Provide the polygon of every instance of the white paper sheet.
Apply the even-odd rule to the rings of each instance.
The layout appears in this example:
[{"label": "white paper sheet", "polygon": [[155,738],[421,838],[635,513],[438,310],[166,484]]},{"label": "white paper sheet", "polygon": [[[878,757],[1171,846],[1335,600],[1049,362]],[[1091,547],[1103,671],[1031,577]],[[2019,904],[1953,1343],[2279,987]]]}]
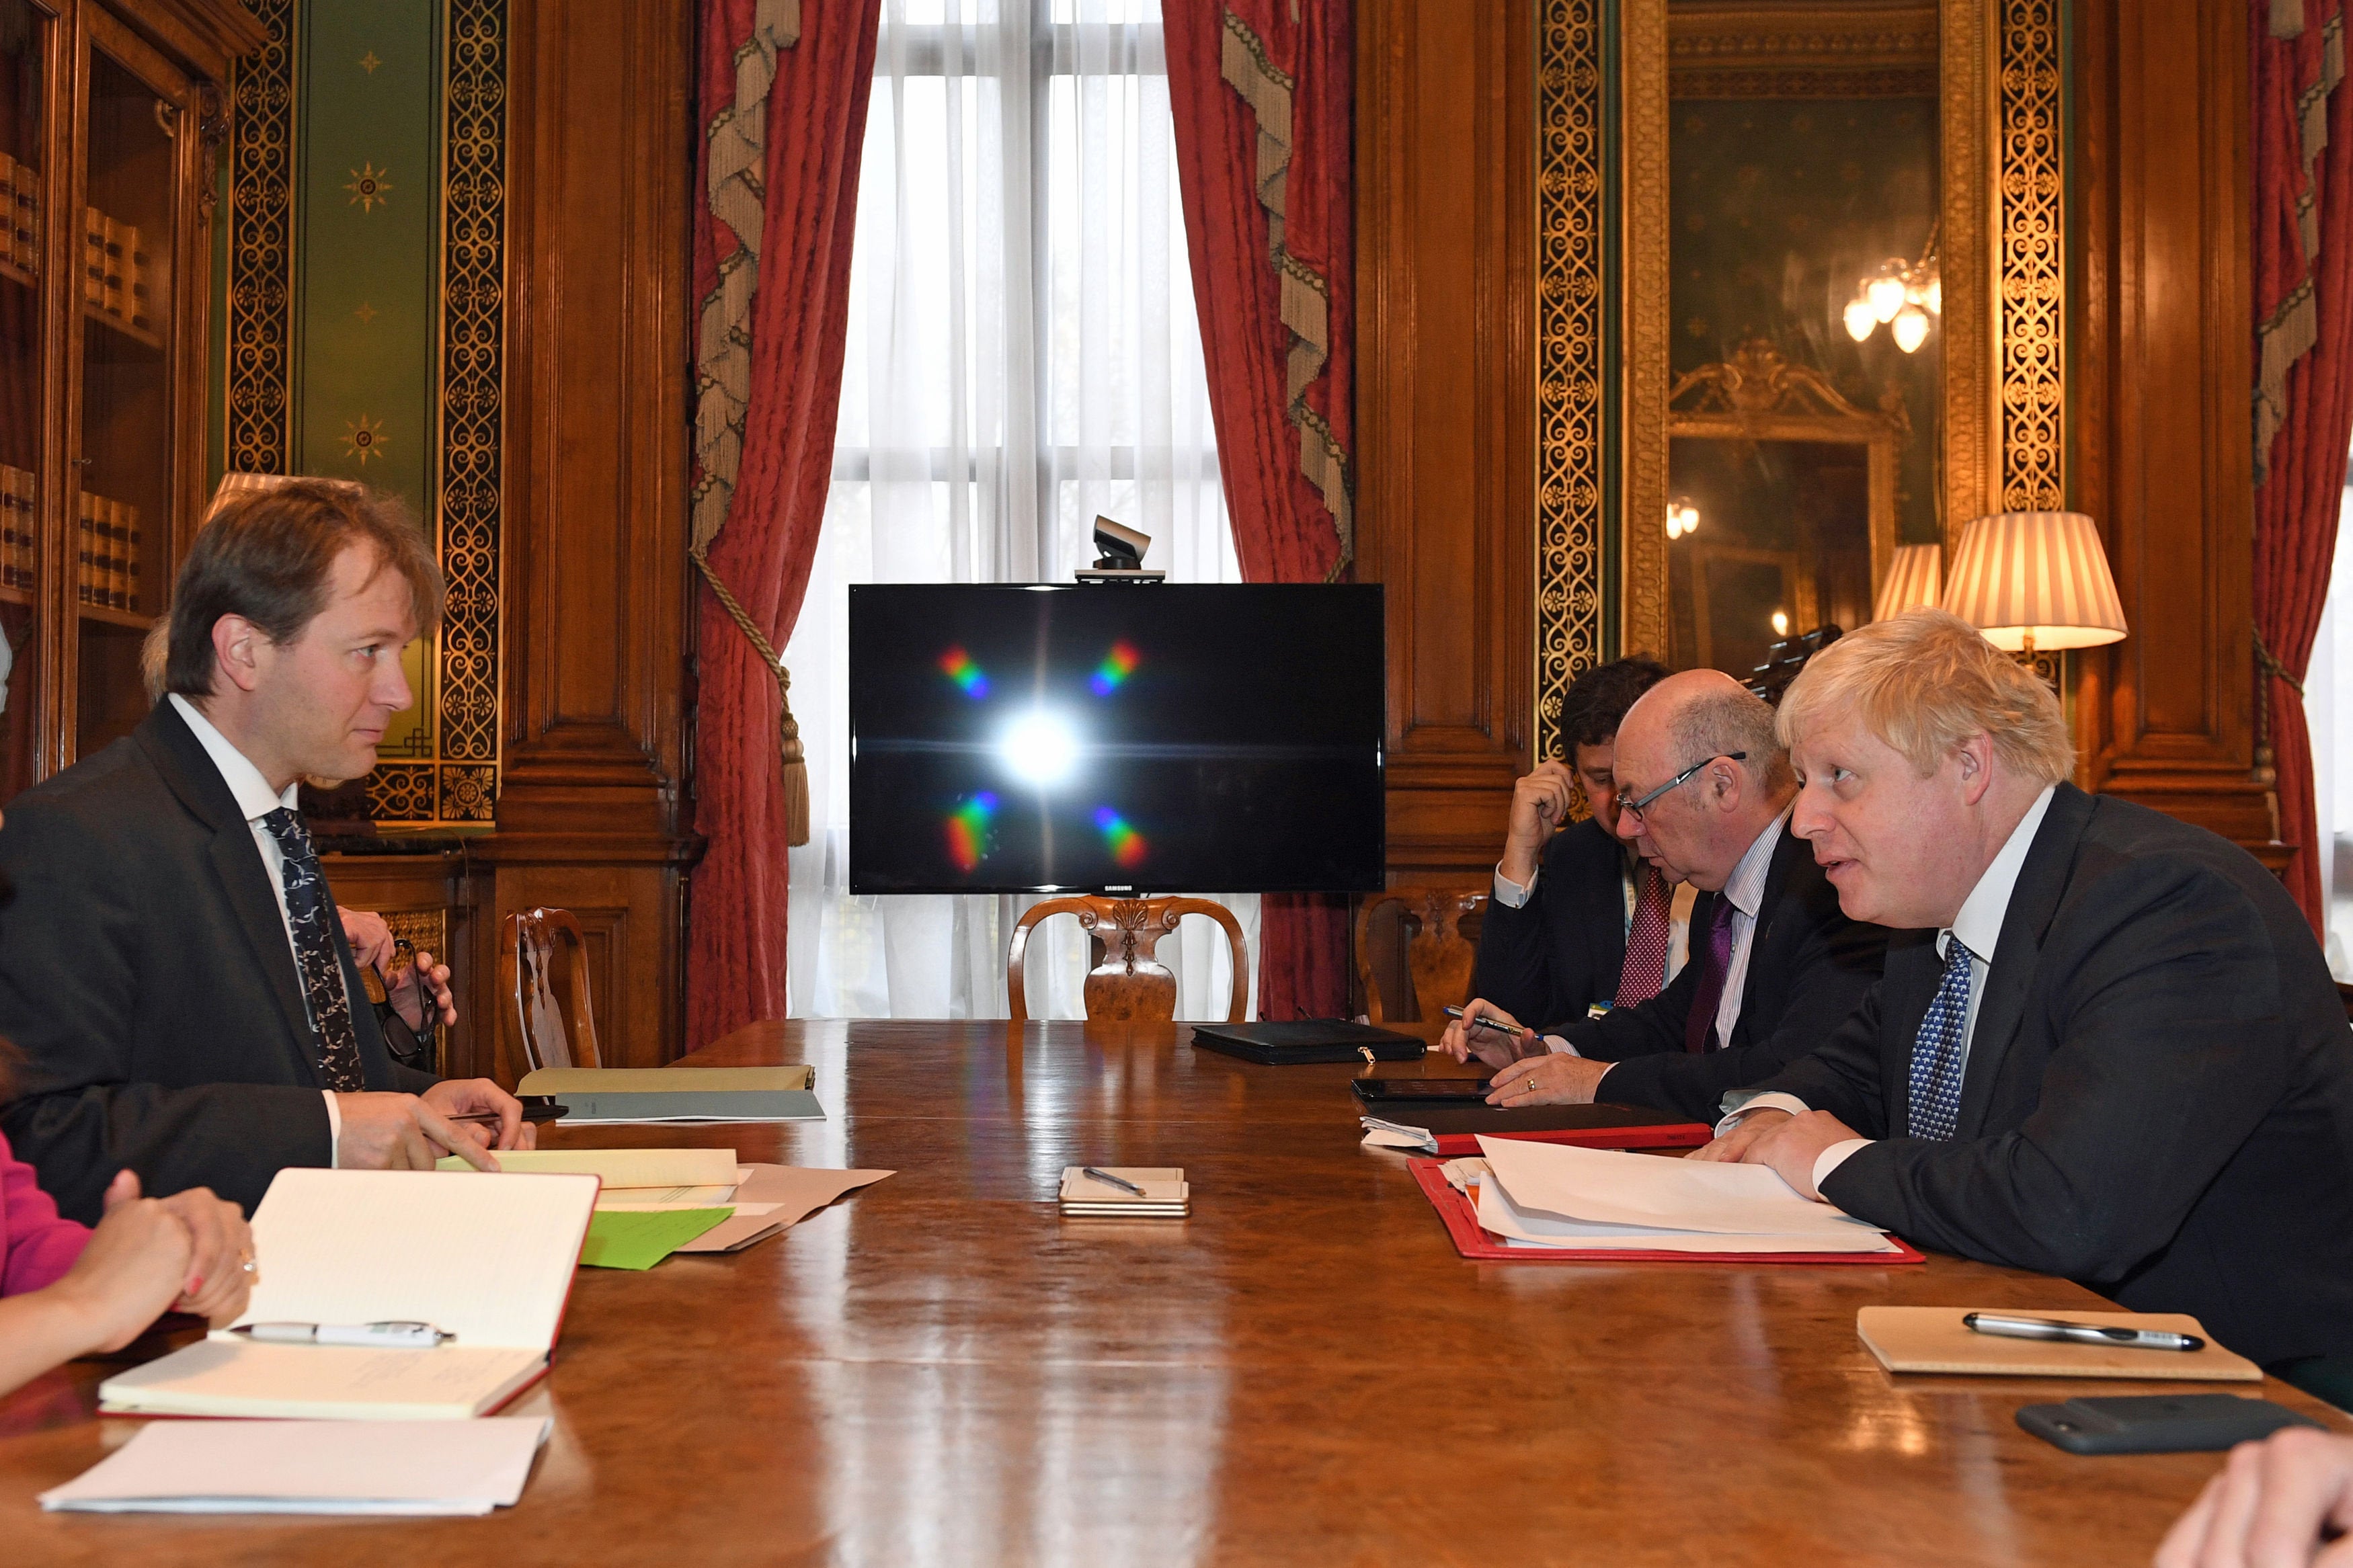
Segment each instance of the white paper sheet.
[{"label": "white paper sheet", "polygon": [[153,1422],[83,1475],[38,1497],[44,1510],[116,1512],[273,1513],[478,1515],[517,1502],[553,1421],[541,1417],[497,1417],[426,1426],[396,1422],[195,1420]]},{"label": "white paper sheet", "polygon": [[1478,1184],[1477,1215],[1482,1228],[1504,1238],[1511,1245],[1567,1250],[1627,1250],[1715,1253],[1895,1253],[1901,1250],[1877,1231],[1856,1224],[1843,1232],[1779,1235],[1701,1233],[1577,1221],[1520,1210],[1493,1180]]},{"label": "white paper sheet", "polygon": [[1481,1136],[1479,1142],[1491,1172],[1516,1212],[1525,1216],[1660,1231],[1679,1231],[1715,1237],[1744,1235],[1780,1238],[1799,1237],[1829,1240],[1862,1233],[1873,1240],[1863,1247],[1837,1249],[1878,1250],[1880,1230],[1831,1205],[1802,1198],[1767,1166],[1711,1163]]}]

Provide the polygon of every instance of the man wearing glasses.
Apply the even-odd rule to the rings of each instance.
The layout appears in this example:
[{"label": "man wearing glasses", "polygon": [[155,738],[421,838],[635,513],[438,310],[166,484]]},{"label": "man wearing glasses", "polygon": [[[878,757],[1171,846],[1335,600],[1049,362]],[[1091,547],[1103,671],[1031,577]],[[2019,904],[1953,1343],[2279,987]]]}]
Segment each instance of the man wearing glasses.
[{"label": "man wearing glasses", "polygon": [[[1440,1042],[1459,1060],[1475,1056],[1496,1069],[1490,1102],[1509,1106],[1589,1102],[1597,1098],[1653,1105],[1713,1122],[1725,1092],[1761,1080],[1809,1050],[1849,1015],[1879,977],[1887,931],[1847,918],[1806,842],[1787,830],[1796,783],[1775,733],[1773,710],[1725,673],[1694,669],[1662,680],[1629,709],[1616,740],[1617,834],[1670,879],[1687,879],[1708,895],[1692,913],[1691,961],[1667,988],[1641,1005],[1530,1030],[1485,998],[1473,1001]],[[1511,1034],[1474,1025],[1482,1016],[1510,1027]]]}]

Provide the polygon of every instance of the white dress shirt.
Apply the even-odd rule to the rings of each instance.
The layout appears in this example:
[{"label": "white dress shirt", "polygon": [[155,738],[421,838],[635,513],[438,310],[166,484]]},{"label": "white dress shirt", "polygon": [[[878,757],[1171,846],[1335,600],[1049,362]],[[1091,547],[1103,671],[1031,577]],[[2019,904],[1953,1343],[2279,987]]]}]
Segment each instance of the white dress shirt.
[{"label": "white dress shirt", "polygon": [[[272,810],[296,808],[300,781],[280,793],[273,791],[262,773],[194,706],[175,692],[168,698],[214,763],[248,825],[277,901],[298,976],[301,973],[301,961],[288,910],[282,878],[283,851],[263,820]],[[340,1138],[340,1110],[334,1091],[324,1091],[331,1141],[329,1165],[333,1166]],[[302,997],[306,1018],[311,1017],[307,994]]]},{"label": "white dress shirt", "polygon": [[[2026,858],[2056,790],[2049,785],[2037,797],[1970,891],[1951,926],[1938,931],[1936,948],[1940,960],[1947,955],[1950,942],[1957,938],[1970,952],[1970,989],[1965,1015],[1958,1067],[1965,1073],[1980,1005],[2009,904]],[[1777,1090],[1750,1098],[1717,1124],[1719,1136],[1749,1111],[1775,1108],[1800,1115],[1810,1108],[1796,1096]],[[1872,1140],[1855,1138],[1829,1146],[1818,1155],[1812,1174],[1816,1190],[1832,1171]]]},{"label": "white dress shirt", "polygon": [[[1788,813],[1786,808],[1754,839],[1734,868],[1719,896],[1730,903],[1734,910],[1731,921],[1733,942],[1715,1016],[1716,1038],[1728,1045],[1741,1013],[1745,984],[1762,896],[1768,879],[1772,858],[1786,827]],[[1553,1052],[1577,1054],[1563,1037],[1546,1036],[1546,1044]],[[1694,932],[1693,941],[1704,941],[1704,935]]]}]

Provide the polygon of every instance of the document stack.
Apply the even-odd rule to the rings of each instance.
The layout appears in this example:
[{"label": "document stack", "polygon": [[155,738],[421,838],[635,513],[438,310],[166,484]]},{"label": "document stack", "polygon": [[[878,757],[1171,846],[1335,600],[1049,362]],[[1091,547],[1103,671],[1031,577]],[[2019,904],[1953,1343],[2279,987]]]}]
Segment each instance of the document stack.
[{"label": "document stack", "polygon": [[1067,1167],[1062,1174],[1060,1194],[1060,1211],[1065,1217],[1185,1217],[1189,1215],[1189,1186],[1181,1168],[1104,1167]]},{"label": "document stack", "polygon": [[37,171],[0,152],[0,261],[30,278],[39,275],[38,217],[41,180]]}]

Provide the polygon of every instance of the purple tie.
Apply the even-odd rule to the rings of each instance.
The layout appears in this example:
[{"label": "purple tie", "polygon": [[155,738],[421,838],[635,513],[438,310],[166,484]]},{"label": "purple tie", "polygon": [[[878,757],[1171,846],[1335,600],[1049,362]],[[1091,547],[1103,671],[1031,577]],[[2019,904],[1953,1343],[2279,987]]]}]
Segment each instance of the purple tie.
[{"label": "purple tie", "polygon": [[1701,966],[1697,988],[1686,1025],[1686,1049],[1693,1054],[1703,1053],[1710,1049],[1715,1017],[1721,1003],[1733,947],[1732,920],[1736,907],[1725,894],[1719,892],[1714,900],[1704,952],[1698,961]]}]

